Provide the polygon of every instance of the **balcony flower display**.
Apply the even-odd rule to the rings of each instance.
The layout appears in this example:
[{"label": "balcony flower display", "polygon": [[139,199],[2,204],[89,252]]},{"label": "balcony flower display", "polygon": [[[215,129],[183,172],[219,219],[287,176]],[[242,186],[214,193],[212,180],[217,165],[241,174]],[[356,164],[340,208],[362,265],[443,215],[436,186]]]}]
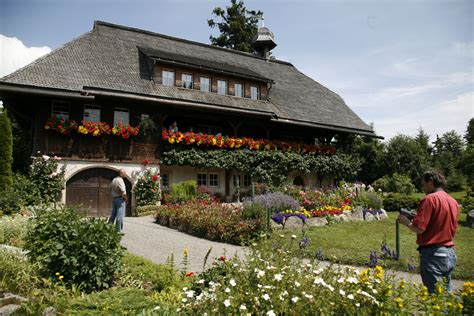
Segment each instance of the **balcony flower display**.
[{"label": "balcony flower display", "polygon": [[78,133],[80,133],[86,135],[91,135],[97,137],[98,137],[102,135],[108,135],[111,133],[111,129],[109,124],[105,122],[95,122],[87,121],[83,120],[78,128]]},{"label": "balcony flower display", "polygon": [[78,125],[76,121],[67,119],[53,115],[48,118],[48,119],[45,124],[44,129],[49,130],[55,130],[60,133],[64,135],[70,135],[71,131],[75,131],[78,129]]},{"label": "balcony flower display", "polygon": [[139,127],[134,127],[129,124],[124,125],[121,123],[117,123],[119,124],[112,128],[112,134],[120,137],[123,139],[127,139],[131,136],[135,136],[138,135],[139,131]]},{"label": "balcony flower display", "polygon": [[335,148],[328,146],[319,146],[285,142],[279,141],[272,141],[261,139],[229,137],[228,136],[204,134],[191,132],[181,133],[183,132],[174,132],[163,128],[162,135],[162,139],[170,144],[194,145],[226,149],[235,149],[240,148],[254,150],[268,150],[293,151],[303,153],[309,153],[314,152],[326,154],[335,154]]}]

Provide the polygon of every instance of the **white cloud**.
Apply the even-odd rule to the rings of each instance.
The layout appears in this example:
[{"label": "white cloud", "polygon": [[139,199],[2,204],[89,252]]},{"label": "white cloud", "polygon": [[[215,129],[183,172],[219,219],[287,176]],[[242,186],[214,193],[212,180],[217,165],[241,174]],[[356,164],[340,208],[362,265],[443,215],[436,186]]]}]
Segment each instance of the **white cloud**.
[{"label": "white cloud", "polygon": [[0,77],[2,77],[13,72],[18,69],[30,63],[36,59],[52,51],[48,46],[41,47],[28,47],[24,45],[22,41],[14,37],[8,37],[0,34]]}]

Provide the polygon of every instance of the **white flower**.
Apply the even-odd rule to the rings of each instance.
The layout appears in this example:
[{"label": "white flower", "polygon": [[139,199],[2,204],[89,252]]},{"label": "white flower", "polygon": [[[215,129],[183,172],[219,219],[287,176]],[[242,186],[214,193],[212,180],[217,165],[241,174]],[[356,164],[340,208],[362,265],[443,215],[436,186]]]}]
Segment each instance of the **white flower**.
[{"label": "white flower", "polygon": [[353,300],[354,299],[354,295],[353,294],[350,294],[346,297],[349,299]]},{"label": "white flower", "polygon": [[326,286],[329,290],[333,292],[334,291],[334,287],[333,287],[330,285],[326,285]]},{"label": "white flower", "polygon": [[265,275],[265,271],[261,270],[260,269],[257,273],[257,277],[260,278],[264,276]]},{"label": "white flower", "polygon": [[194,292],[195,291],[191,290],[187,292],[186,293],[186,294],[188,298],[192,298],[194,296]]},{"label": "white flower", "polygon": [[230,291],[230,288],[226,288],[225,291],[226,293],[230,293],[231,289]]},{"label": "white flower", "polygon": [[265,300],[269,300],[270,298],[268,294],[266,293],[261,297]]},{"label": "white flower", "polygon": [[276,315],[273,310],[271,310],[267,312],[266,315],[269,316],[276,316]]},{"label": "white flower", "polygon": [[346,279],[342,277],[337,280],[338,283],[343,283],[345,280]]},{"label": "white flower", "polygon": [[47,161],[51,158],[50,157],[46,155],[42,155],[43,160]]},{"label": "white flower", "polygon": [[326,284],[324,280],[322,278],[318,277],[316,279],[315,277],[314,284]]},{"label": "white flower", "polygon": [[321,268],[318,269],[313,271],[314,274],[319,274],[325,270]]},{"label": "white flower", "polygon": [[360,307],[360,303],[356,303],[355,305],[356,307]]},{"label": "white flower", "polygon": [[185,287],[182,289],[184,293],[185,292],[187,291],[187,287]]},{"label": "white flower", "polygon": [[229,282],[231,286],[235,287],[236,285],[236,281],[233,279],[232,278]]},{"label": "white flower", "polygon": [[205,282],[205,280],[203,279],[200,280],[196,283],[200,284],[204,284]]},{"label": "white flower", "polygon": [[292,240],[293,239],[296,239],[297,237],[297,236],[293,234],[294,235],[291,235]]},{"label": "white flower", "polygon": [[340,289],[339,292],[342,296],[346,296],[344,295],[346,294],[344,290]]},{"label": "white flower", "polygon": [[305,297],[309,299],[312,299],[313,297],[313,295],[308,294],[304,294]]},{"label": "white flower", "polygon": [[291,299],[291,300],[293,303],[297,303],[299,299],[299,297],[296,297],[296,296]]},{"label": "white flower", "polygon": [[276,274],[274,277],[275,280],[280,281],[282,280],[282,275],[280,274]]},{"label": "white flower", "polygon": [[156,307],[155,306],[153,310],[159,310],[160,308],[160,307],[158,304]]},{"label": "white flower", "polygon": [[286,237],[282,234],[280,234],[279,237],[284,238],[282,237]]},{"label": "white flower", "polygon": [[224,305],[227,307],[229,307],[231,304],[229,299],[227,299],[224,301]]},{"label": "white flower", "polygon": [[349,283],[356,284],[358,283],[358,279],[354,277],[349,277],[347,280]]},{"label": "white flower", "polygon": [[240,305],[239,309],[242,310],[247,310],[246,306],[242,304],[243,305]]},{"label": "white flower", "polygon": [[294,282],[296,287],[300,287],[302,285],[297,281]]},{"label": "white flower", "polygon": [[187,302],[187,300],[188,299],[184,298],[183,297],[182,302]]},{"label": "white flower", "polygon": [[203,293],[199,294],[201,295],[196,296],[196,300],[198,301],[202,299],[203,295]]},{"label": "white flower", "polygon": [[209,286],[212,286],[210,287],[214,286],[215,282],[211,281],[209,282]]},{"label": "white flower", "polygon": [[376,289],[374,289],[372,290],[374,294],[377,294],[378,293]]}]

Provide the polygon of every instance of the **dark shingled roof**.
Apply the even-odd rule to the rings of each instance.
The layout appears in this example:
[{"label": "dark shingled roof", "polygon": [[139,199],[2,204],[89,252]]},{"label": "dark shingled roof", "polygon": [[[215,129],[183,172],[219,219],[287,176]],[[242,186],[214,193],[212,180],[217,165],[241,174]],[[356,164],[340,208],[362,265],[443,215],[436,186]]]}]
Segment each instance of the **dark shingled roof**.
[{"label": "dark shingled roof", "polygon": [[[268,112],[274,115],[273,120],[375,136],[371,128],[360,119],[345,103],[341,97],[299,71],[291,63],[275,60],[266,60],[255,55],[176,38],[160,34],[98,21],[94,25],[94,29],[25,67],[1,79],[0,83],[76,91],[84,91],[86,87],[153,97],[216,105],[228,109],[239,108],[259,112]],[[152,82],[143,73],[143,58],[142,53],[151,57],[164,57],[185,63],[206,66],[221,67],[225,71],[265,81],[273,80],[268,100],[253,100],[173,87],[166,87]]]}]

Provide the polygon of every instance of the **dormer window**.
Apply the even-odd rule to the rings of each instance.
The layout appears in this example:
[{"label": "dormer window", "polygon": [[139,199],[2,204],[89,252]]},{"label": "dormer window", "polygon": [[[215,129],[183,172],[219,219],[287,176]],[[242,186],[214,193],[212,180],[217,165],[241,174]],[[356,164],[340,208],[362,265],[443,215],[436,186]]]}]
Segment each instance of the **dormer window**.
[{"label": "dormer window", "polygon": [[257,86],[251,86],[250,93],[251,91],[251,99],[254,100],[258,100],[259,98],[259,90]]},{"label": "dormer window", "polygon": [[84,105],[84,121],[95,122],[100,122],[100,106],[94,105]]},{"label": "dormer window", "polygon": [[192,75],[188,74],[182,74],[182,82],[181,86],[184,88],[188,89],[192,89],[193,87],[193,80]]},{"label": "dormer window", "polygon": [[238,83],[237,82],[234,86],[234,92],[236,97],[243,97],[243,91],[242,84]]},{"label": "dormer window", "polygon": [[174,71],[163,70],[162,73],[162,82],[164,86],[168,86],[173,87],[175,83]]},{"label": "dormer window", "polygon": [[217,93],[222,95],[226,95],[227,93],[227,81],[223,80],[218,80],[217,83]]},{"label": "dormer window", "polygon": [[200,77],[200,91],[205,92],[210,92],[210,79],[206,77]]},{"label": "dormer window", "polygon": [[69,119],[69,106],[70,108],[69,102],[59,101],[53,101],[52,104],[52,110],[51,114],[57,117],[62,118],[66,120]]}]

